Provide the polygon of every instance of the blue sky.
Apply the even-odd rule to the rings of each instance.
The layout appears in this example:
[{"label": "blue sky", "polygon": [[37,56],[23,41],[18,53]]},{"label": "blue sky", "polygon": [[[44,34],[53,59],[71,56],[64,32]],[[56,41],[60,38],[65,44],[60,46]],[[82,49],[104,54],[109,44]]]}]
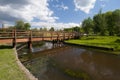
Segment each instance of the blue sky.
[{"label": "blue sky", "polygon": [[[59,0],[59,2],[55,2],[57,1],[55,0],[51,2],[50,1],[50,5],[51,11],[52,9],[54,11],[54,15],[59,17],[60,18],[56,21],[59,22],[67,23],[71,22],[78,23],[82,22],[85,18],[90,17],[88,16],[92,17],[99,12],[99,11],[102,7],[102,12],[105,12],[111,10],[112,11],[116,9],[120,9],[120,0],[96,0],[93,10],[92,8],[89,13],[85,13],[85,12],[81,10],[75,11],[75,7],[74,2],[73,0]],[[58,7],[53,7],[53,5],[61,5],[62,3],[69,8],[67,10],[56,8]]]},{"label": "blue sky", "polygon": [[32,27],[33,28],[38,27],[36,28],[45,27],[49,28],[51,27],[55,27],[56,29],[63,28],[71,27],[75,26],[79,26],[84,19],[88,17],[92,17],[99,12],[99,11],[102,7],[102,12],[112,11],[116,9],[120,9],[120,0],[15,0],[0,0],[0,24],[4,23],[6,26],[11,24],[14,25],[15,21],[20,20],[25,20],[23,21],[31,23]]}]

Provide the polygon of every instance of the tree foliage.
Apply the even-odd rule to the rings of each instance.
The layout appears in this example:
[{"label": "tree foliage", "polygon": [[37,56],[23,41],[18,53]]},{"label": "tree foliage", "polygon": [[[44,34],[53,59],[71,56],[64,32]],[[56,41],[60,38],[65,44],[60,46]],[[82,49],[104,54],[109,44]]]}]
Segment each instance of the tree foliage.
[{"label": "tree foliage", "polygon": [[93,32],[93,28],[94,24],[93,25],[93,21],[90,17],[86,19],[85,19],[82,24],[83,30],[84,30],[86,34],[91,34]]},{"label": "tree foliage", "polygon": [[71,32],[80,32],[81,31],[81,27],[77,26],[70,28],[64,28],[64,31]]},{"label": "tree foliage", "polygon": [[94,29],[93,29],[96,34],[105,35],[106,35],[107,29],[107,24],[105,16],[105,14],[102,14],[100,10],[99,14],[95,15],[93,19],[94,23]]},{"label": "tree foliage", "polygon": [[118,9],[114,11],[105,12],[107,13],[102,13],[101,9],[100,12],[94,16],[93,15],[93,20],[90,18],[85,19],[82,23],[82,27],[84,31],[84,33],[90,34],[90,33],[98,35],[104,35],[102,36],[106,35],[110,35],[111,36],[116,35],[120,35],[120,10]]},{"label": "tree foliage", "polygon": [[29,30],[31,26],[29,23],[25,23],[21,20],[17,20],[19,21],[16,21],[15,25],[16,29],[23,30]]},{"label": "tree foliage", "polygon": [[55,31],[54,27],[52,27],[48,30],[51,31]]}]

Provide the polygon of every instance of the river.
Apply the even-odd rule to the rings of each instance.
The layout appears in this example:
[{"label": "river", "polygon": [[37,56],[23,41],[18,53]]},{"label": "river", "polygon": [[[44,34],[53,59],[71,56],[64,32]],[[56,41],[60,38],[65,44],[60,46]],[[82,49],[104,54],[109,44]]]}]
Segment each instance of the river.
[{"label": "river", "polygon": [[[114,55],[100,51],[92,49],[88,49],[75,46],[70,46],[66,45],[62,47],[60,47],[52,48],[52,44],[50,43],[46,43],[40,48],[33,48],[32,50],[33,52],[28,54],[31,54],[31,56],[29,56],[29,60],[25,61],[23,61],[23,63],[30,71],[30,72],[40,80],[120,80],[120,56],[116,55]],[[24,52],[21,50],[24,54],[29,52]]]}]

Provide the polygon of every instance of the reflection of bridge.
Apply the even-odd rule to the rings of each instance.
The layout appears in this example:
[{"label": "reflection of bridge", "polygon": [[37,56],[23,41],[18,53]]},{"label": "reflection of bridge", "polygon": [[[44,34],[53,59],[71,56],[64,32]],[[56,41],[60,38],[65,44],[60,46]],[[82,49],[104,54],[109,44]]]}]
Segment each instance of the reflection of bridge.
[{"label": "reflection of bridge", "polygon": [[72,39],[76,37],[76,34],[73,32],[65,32],[61,31],[63,32],[57,31],[52,32],[48,31],[43,32],[45,31],[34,31],[28,30],[30,31],[15,30],[0,30],[0,44],[6,43],[10,43],[14,45],[12,46],[15,47],[18,42],[27,42],[30,48],[32,42],[37,41],[46,41],[61,40]]}]

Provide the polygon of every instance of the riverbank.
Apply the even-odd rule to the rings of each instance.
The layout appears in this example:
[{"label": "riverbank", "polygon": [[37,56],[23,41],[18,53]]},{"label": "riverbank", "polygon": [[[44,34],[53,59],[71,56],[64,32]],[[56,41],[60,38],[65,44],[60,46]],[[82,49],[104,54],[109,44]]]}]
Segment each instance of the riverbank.
[{"label": "riverbank", "polygon": [[14,53],[14,50],[12,49],[7,48],[9,49],[1,49],[0,52],[0,80],[30,80],[26,75],[20,68],[17,63],[16,57]]},{"label": "riverbank", "polygon": [[83,37],[79,39],[75,40],[72,40],[64,41],[69,44],[73,44],[86,47],[99,49],[109,51],[113,54],[120,54],[119,52],[120,50],[120,37],[112,36],[87,36],[89,37],[86,36],[84,37]]}]

